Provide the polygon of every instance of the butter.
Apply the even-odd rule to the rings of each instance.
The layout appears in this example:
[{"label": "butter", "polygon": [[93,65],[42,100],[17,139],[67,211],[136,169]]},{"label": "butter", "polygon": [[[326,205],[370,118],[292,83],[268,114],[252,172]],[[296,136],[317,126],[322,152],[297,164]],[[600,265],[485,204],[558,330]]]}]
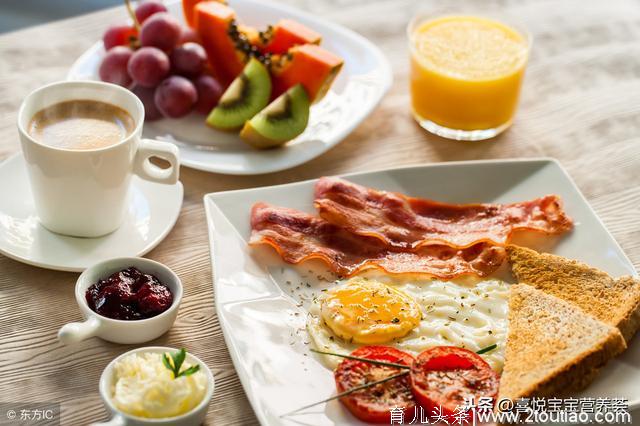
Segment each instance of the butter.
[{"label": "butter", "polygon": [[[114,365],[114,384],[112,388],[112,401],[116,408],[129,415],[146,418],[165,418],[174,417],[187,413],[197,406],[203,399],[207,390],[207,379],[204,372],[200,371],[185,377],[174,378],[172,372],[163,365],[161,353],[135,353],[125,357]],[[181,371],[191,366],[185,362]]]}]

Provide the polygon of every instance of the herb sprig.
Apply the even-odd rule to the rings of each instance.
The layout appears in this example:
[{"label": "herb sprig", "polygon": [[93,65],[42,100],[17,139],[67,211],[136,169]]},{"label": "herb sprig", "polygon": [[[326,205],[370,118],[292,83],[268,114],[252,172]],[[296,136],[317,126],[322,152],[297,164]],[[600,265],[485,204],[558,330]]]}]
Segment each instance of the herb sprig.
[{"label": "herb sprig", "polygon": [[[297,409],[281,415],[280,417],[284,417],[326,402],[346,396],[360,390],[372,387],[409,374],[409,370],[411,366],[387,362],[348,355],[310,349],[310,351],[315,353],[334,356],[349,359],[356,360],[373,364],[403,369],[404,371],[373,382],[366,383],[343,392],[326,399],[301,407]],[[476,354],[483,354],[491,351],[497,348],[497,343],[478,350]]]},{"label": "herb sprig", "polygon": [[[331,352],[321,351],[311,348],[310,351],[315,353],[334,356],[349,359],[360,361],[373,364],[386,366],[398,368],[403,369],[410,369],[411,366],[375,360],[373,360],[366,358],[336,353]],[[476,350],[476,354],[484,354],[493,350],[497,348],[497,344],[493,344],[477,351]]]},{"label": "herb sprig", "polygon": [[348,355],[336,353],[331,352],[321,351],[311,348],[310,351],[316,353],[326,355],[330,355],[343,358],[355,360],[376,365],[380,365],[402,369],[410,369],[411,366],[402,364],[382,361]]},{"label": "herb sprig", "polygon": [[387,377],[373,382],[369,382],[355,387],[326,399],[301,407],[297,409],[284,414],[280,415],[280,417],[285,417],[311,407],[343,397],[364,389],[368,388],[408,375],[410,372],[405,370],[401,372]]},{"label": "herb sprig", "polygon": [[169,354],[171,358],[170,360],[166,353],[163,354],[162,359],[164,366],[171,371],[172,371],[174,378],[185,377],[193,374],[199,371],[200,366],[197,364],[190,367],[180,372],[181,367],[185,360],[186,356],[186,351],[183,347],[178,351]]}]

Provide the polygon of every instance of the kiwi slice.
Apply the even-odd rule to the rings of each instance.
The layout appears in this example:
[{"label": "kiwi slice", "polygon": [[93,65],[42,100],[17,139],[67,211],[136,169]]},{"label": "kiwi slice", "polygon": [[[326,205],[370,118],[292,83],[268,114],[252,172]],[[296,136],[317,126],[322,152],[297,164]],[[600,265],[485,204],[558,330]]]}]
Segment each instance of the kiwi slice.
[{"label": "kiwi slice", "polygon": [[215,128],[223,130],[231,130],[240,129],[246,121],[250,119],[267,105],[271,94],[271,80],[267,68],[255,58],[251,58],[239,76],[235,78],[221,97],[219,102],[206,119],[207,124]]},{"label": "kiwi slice", "polygon": [[251,119],[245,123],[240,135],[244,141],[257,148],[268,148],[281,145],[303,133],[308,123],[310,107],[310,100],[305,90],[300,83],[281,95]]}]

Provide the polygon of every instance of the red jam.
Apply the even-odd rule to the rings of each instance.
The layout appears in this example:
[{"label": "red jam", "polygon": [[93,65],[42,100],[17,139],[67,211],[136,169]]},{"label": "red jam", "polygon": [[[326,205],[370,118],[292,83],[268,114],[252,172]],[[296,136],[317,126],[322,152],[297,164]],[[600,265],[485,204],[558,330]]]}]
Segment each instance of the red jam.
[{"label": "red jam", "polygon": [[86,300],[90,308],[95,312],[109,318],[121,320],[138,320],[153,317],[167,310],[173,302],[173,296],[169,288],[152,275],[143,273],[135,267],[129,267],[91,285],[86,292]]}]

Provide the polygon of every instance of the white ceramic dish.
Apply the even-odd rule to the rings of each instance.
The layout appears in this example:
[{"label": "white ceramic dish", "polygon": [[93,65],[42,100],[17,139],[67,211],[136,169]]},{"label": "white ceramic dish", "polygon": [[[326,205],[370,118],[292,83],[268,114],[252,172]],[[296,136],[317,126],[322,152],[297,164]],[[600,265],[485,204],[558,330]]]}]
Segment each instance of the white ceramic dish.
[{"label": "white ceramic dish", "polygon": [[[316,291],[331,284],[317,280],[317,274],[327,274],[323,264],[310,262],[297,266],[287,265],[269,247],[249,248],[246,243],[250,233],[249,212],[254,202],[261,201],[311,212],[314,180],[278,186],[209,194],[204,198],[209,227],[217,311],[231,355],[245,390],[262,425],[302,424],[325,425],[359,423],[336,401],[321,405],[285,419],[278,417],[284,413],[335,394],[333,375],[309,351],[307,334],[305,329],[307,300]],[[525,200],[552,193],[562,196],[567,213],[575,220],[575,231],[559,237],[529,236],[526,241],[515,241],[538,249],[577,259],[604,270],[615,276],[637,274],[632,265],[559,163],[547,159],[444,163],[348,175],[349,180],[372,187],[448,202],[509,202]],[[581,396],[624,397],[635,407],[640,406],[640,341],[637,337],[622,356],[610,362],[597,379]]]},{"label": "white ceramic dish", "polygon": [[114,232],[105,236],[96,238],[79,238],[60,235],[47,230],[39,222],[34,206],[24,160],[22,154],[16,154],[0,164],[0,182],[9,183],[0,185],[0,253],[18,261],[43,268],[67,271],[80,272],[92,265],[110,258],[128,256],[142,256],[158,245],[166,236],[173,227],[179,215],[183,198],[183,185],[179,182],[174,185],[157,184],[133,177],[128,210],[123,224]]},{"label": "white ceramic dish", "polygon": [[183,415],[175,417],[163,419],[147,419],[131,416],[124,413],[117,409],[111,402],[111,392],[113,381],[113,372],[114,366],[119,360],[128,355],[136,353],[147,352],[160,353],[173,352],[177,349],[166,347],[143,347],[125,353],[114,359],[104,370],[100,378],[99,387],[100,394],[106,408],[113,416],[107,423],[95,423],[91,426],[145,426],[149,425],[162,426],[195,426],[203,424],[205,418],[207,413],[209,404],[213,395],[215,385],[214,378],[211,371],[205,363],[191,353],[187,353],[186,362],[190,364],[199,364],[202,371],[206,374],[208,382],[208,389],[201,403],[189,412]]},{"label": "white ceramic dish", "polygon": [[[86,321],[69,323],[59,329],[58,338],[62,344],[76,343],[91,337],[96,336],[104,340],[122,344],[138,344],[150,341],[160,336],[168,331],[176,319],[183,292],[181,280],[171,269],[164,265],[149,259],[134,257],[126,257],[113,259],[99,263],[88,268],[78,277],[75,288],[76,301]],[[154,275],[158,280],[169,288],[173,296],[172,305],[165,311],[155,317],[139,320],[117,320],[105,317],[94,312],[88,305],[86,299],[86,291],[93,284],[115,273],[132,266],[144,273]]]},{"label": "white ceramic dish", "polygon": [[[323,34],[322,46],[344,58],[345,64],[329,93],[322,101],[312,107],[309,126],[303,134],[282,148],[270,150],[255,150],[241,141],[237,135],[213,130],[204,125],[204,117],[193,114],[182,119],[172,120],[167,119],[145,123],[144,137],[175,142],[180,147],[181,163],[186,166],[210,172],[239,175],[263,174],[291,168],[306,162],[320,155],[338,143],[352,131],[375,107],[389,88],[392,81],[391,69],[382,52],[365,38],[346,28],[323,20],[317,17],[284,5],[265,0],[230,0],[230,6],[234,8],[242,22],[261,28],[282,18],[292,18]],[[102,42],[98,42],[81,56],[72,66],[67,75],[67,79],[98,79],[97,71],[104,52]],[[172,0],[165,3],[172,14],[183,21],[180,0]]]}]

